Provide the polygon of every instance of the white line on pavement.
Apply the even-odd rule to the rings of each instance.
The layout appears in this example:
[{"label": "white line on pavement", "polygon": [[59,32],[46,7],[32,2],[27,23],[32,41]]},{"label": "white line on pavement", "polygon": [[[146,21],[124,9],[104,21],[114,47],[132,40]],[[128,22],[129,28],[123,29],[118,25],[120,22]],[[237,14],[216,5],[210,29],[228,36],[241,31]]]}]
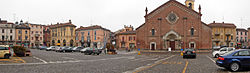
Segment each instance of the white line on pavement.
[{"label": "white line on pavement", "polygon": [[131,71],[122,72],[125,73],[132,73],[137,71],[138,70],[144,69],[151,65],[159,63],[170,58],[174,57],[176,55],[172,55],[172,56],[166,58],[156,61],[152,64],[148,64],[144,66],[139,67]]},{"label": "white line on pavement", "polygon": [[207,56],[212,62],[216,63],[211,57]]},{"label": "white line on pavement", "polygon": [[47,62],[44,60],[34,56],[32,57],[41,61],[46,64]]}]

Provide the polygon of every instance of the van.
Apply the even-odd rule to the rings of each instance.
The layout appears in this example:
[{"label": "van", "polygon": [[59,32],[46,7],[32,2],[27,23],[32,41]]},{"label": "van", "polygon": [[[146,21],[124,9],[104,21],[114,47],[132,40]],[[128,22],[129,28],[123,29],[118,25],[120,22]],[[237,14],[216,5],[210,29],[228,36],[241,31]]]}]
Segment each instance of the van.
[{"label": "van", "polygon": [[7,45],[0,45],[0,58],[2,58],[9,59],[11,55],[10,51],[10,47]]}]

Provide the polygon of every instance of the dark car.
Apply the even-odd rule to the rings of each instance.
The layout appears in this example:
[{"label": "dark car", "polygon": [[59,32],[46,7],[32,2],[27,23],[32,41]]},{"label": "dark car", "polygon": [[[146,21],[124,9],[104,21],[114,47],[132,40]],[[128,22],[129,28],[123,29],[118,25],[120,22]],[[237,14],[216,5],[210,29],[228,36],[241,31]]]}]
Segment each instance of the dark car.
[{"label": "dark car", "polygon": [[101,54],[102,50],[103,49],[93,48],[87,48],[89,49],[85,49],[87,50],[83,52],[85,55],[89,55],[93,54],[93,55],[97,54],[97,55]]},{"label": "dark car", "polygon": [[243,68],[248,67],[250,67],[250,50],[248,49],[237,49],[239,50],[231,51],[223,55],[218,58],[217,59],[216,64],[221,67],[223,67],[229,70],[234,71],[238,71]]},{"label": "dark car", "polygon": [[183,54],[183,58],[191,57],[196,58],[196,54],[195,49],[191,49],[187,48],[188,49],[184,49]]},{"label": "dark car", "polygon": [[64,47],[60,49],[56,52],[73,52],[72,48],[70,47]]}]

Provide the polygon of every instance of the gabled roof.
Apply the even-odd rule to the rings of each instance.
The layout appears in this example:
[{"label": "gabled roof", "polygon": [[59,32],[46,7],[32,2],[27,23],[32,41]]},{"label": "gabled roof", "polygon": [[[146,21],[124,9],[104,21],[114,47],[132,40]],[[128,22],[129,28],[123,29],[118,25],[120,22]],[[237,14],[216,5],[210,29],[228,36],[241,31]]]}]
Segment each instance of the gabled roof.
[{"label": "gabled roof", "polygon": [[175,0],[171,0],[163,4],[157,8],[153,10],[153,11],[146,15],[144,16],[146,17],[150,15],[162,7],[172,2],[174,2],[178,4],[191,11],[199,15],[201,14],[199,13],[194,10],[190,8],[189,8],[181,3]]},{"label": "gabled roof", "polygon": [[232,28],[236,28],[236,26],[232,23],[226,23],[222,22],[224,23],[211,23],[207,26],[212,27],[219,27]]}]

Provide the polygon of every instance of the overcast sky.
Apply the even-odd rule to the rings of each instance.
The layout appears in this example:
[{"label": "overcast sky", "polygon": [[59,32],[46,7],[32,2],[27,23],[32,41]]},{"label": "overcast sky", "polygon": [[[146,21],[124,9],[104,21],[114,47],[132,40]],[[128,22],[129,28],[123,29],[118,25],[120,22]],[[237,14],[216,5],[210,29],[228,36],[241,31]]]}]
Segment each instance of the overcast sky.
[{"label": "overcast sky", "polygon": [[[148,7],[149,13],[153,10],[163,4],[170,0],[0,0],[0,8],[1,6],[0,15],[0,19],[7,20],[11,22],[23,20],[23,21],[27,21],[31,23],[40,24],[55,24],[58,22],[62,23],[67,22],[70,18],[74,24],[78,26],[90,26],[91,24],[96,25],[100,25],[113,31],[117,31],[119,29],[123,28],[124,25],[131,25],[136,28],[144,23],[145,8]],[[198,11],[198,6],[200,3],[202,10],[202,21],[208,24],[214,21],[218,22],[233,23],[239,28],[246,28],[250,27],[250,0],[195,0],[195,10]],[[185,0],[176,0],[184,4]]]}]

